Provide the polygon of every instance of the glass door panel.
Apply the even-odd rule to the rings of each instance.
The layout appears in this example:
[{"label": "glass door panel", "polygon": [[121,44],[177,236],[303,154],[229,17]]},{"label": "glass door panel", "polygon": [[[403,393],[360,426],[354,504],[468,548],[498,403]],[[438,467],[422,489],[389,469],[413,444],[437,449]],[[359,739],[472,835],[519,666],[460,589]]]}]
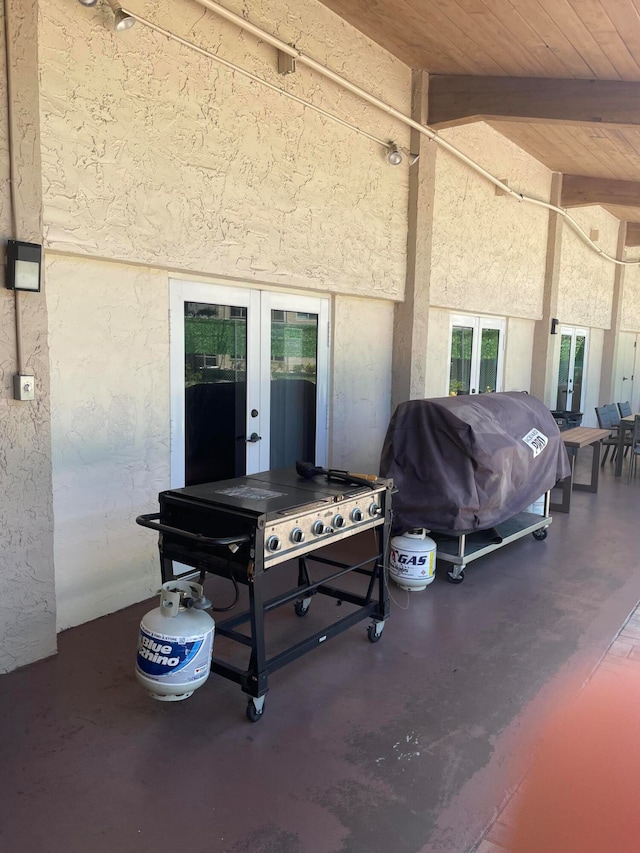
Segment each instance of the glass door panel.
[{"label": "glass door panel", "polygon": [[449,395],[469,394],[471,390],[471,373],[473,342],[473,328],[454,325],[452,329],[452,337],[450,367]]},{"label": "glass door panel", "polygon": [[479,393],[494,392],[497,390],[498,378],[498,366],[500,333],[498,329],[486,328],[482,329],[481,343],[479,377]]},{"label": "glass door panel", "polygon": [[288,467],[298,460],[314,462],[316,456],[315,445],[317,410],[316,392],[317,376],[318,315],[307,312],[297,312],[271,309],[270,385],[271,389],[270,414],[270,468]]},{"label": "glass door panel", "polygon": [[573,375],[573,382],[572,380],[573,390],[571,405],[567,408],[572,412],[582,412],[581,402],[583,397],[583,373],[585,362],[586,338],[584,334],[577,333],[575,349]]},{"label": "glass door panel", "polygon": [[185,458],[185,486],[242,476],[246,473],[246,449],[245,445],[247,394],[247,307],[184,301]]},{"label": "glass door panel", "polygon": [[570,361],[572,337],[566,334],[562,334],[560,344],[560,355],[558,379],[557,400],[556,410],[563,411],[568,410],[567,405],[567,399],[569,384],[569,379]]}]

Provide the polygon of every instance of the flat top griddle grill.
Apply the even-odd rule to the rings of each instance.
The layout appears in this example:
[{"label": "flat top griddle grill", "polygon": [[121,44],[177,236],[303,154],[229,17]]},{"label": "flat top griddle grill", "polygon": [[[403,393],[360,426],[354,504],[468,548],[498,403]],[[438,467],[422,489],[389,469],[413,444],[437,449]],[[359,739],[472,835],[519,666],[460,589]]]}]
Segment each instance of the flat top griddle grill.
[{"label": "flat top griddle grill", "polygon": [[303,479],[292,469],[282,469],[277,471],[267,472],[173,490],[163,494],[179,496],[213,507],[231,508],[258,515],[264,515],[266,520],[275,519],[285,513],[296,515],[297,511],[309,509],[310,504],[330,505],[360,494],[366,495],[372,492],[367,487],[350,485],[342,482],[327,481],[319,478]]},{"label": "flat top griddle grill", "polygon": [[[216,623],[216,632],[250,648],[249,665],[245,670],[213,656],[211,670],[239,684],[248,697],[247,716],[253,722],[261,717],[270,674],[361,620],[372,620],[366,635],[372,643],[380,639],[389,610],[389,596],[384,572],[391,524],[392,480],[377,480],[371,486],[327,480],[323,475],[305,480],[292,468],[166,491],[159,494],[160,512],[136,518],[138,524],[158,530],[162,583],[200,571],[201,582],[209,572],[249,587],[249,609]],[[313,598],[317,593],[355,606],[352,612],[273,656],[267,654],[265,624],[268,613],[289,603],[293,619],[307,615]],[[344,563],[322,553],[325,546],[375,527],[379,552],[356,563]],[[292,577],[286,592],[270,599],[267,595],[266,574],[277,567],[283,578]],[[333,585],[336,580],[349,573],[366,576],[366,589],[359,593]],[[323,576],[312,580],[310,565]],[[249,634],[237,629],[248,622]]]}]

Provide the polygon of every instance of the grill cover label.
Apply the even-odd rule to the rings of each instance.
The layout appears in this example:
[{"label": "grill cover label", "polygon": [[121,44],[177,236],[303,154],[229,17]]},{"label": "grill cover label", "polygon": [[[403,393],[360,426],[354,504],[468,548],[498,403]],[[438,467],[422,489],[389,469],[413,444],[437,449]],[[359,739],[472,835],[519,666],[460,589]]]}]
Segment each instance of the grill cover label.
[{"label": "grill cover label", "polygon": [[534,458],[536,457],[544,450],[548,443],[548,438],[534,427],[522,439],[532,450]]}]

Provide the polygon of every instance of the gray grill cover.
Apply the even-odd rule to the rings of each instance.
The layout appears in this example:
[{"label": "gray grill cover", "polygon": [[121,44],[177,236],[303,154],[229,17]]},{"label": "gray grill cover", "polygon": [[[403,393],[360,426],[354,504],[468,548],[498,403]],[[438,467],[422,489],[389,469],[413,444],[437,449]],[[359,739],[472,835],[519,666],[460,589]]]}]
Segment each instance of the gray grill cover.
[{"label": "gray grill cover", "polygon": [[[468,533],[493,527],[525,509],[570,472],[569,460],[557,425],[549,409],[535,397],[522,392],[508,392],[407,401],[398,406],[389,424],[381,456],[380,476],[393,478],[399,492],[393,497],[394,533],[422,526],[438,532]],[[534,428],[547,438],[546,446],[538,454],[523,440]]]}]

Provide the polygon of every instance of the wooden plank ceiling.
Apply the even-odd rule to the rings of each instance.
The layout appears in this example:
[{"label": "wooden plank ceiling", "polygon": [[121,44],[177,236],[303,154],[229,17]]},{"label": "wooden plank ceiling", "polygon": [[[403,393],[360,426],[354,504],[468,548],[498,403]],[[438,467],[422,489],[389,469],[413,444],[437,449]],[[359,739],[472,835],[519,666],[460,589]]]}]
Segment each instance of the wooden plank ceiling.
[{"label": "wooden plank ceiling", "polygon": [[[321,0],[325,5],[409,66],[443,76],[442,120],[435,127],[481,118],[554,171],[590,178],[610,179],[612,189],[611,204],[599,201],[618,218],[640,223],[640,0]],[[562,85],[560,81],[611,81],[622,85],[601,87],[605,96],[599,100],[588,83]],[[633,203],[633,187],[621,197],[615,193],[616,181],[637,182],[637,204]],[[500,85],[514,85],[504,98],[511,112],[503,112],[494,105],[500,102]],[[558,84],[535,84],[535,80],[501,81],[494,78],[553,78]],[[443,77],[490,78],[494,80],[452,81]],[[545,91],[559,90],[553,104],[546,98]],[[458,92],[454,98],[448,91],[458,83]],[[475,88],[488,90],[478,97]],[[593,115],[588,111],[592,95]],[[576,99],[575,87],[583,89]]]}]

